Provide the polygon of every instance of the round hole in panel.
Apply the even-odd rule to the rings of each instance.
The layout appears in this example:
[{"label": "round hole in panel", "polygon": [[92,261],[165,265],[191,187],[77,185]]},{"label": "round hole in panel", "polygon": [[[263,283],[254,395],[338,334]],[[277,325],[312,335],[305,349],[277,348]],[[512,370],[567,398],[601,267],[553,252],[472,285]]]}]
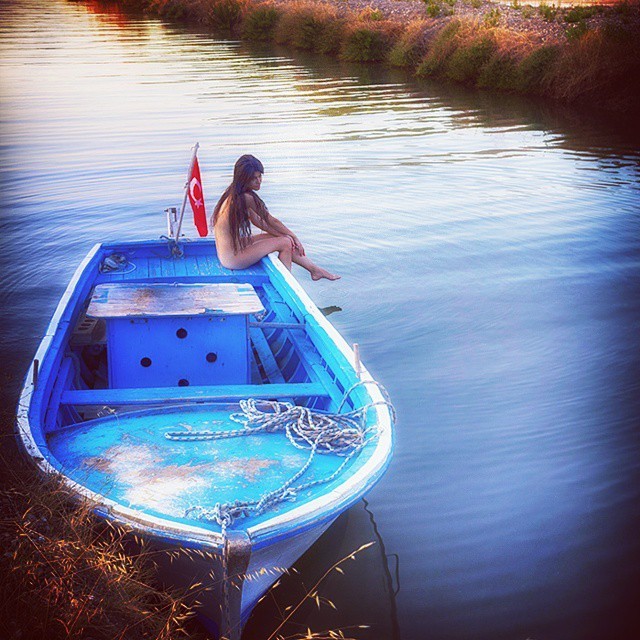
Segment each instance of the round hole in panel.
[{"label": "round hole in panel", "polygon": [[217,354],[213,352],[209,352],[206,356],[206,358],[207,362],[212,363],[216,362],[217,358],[218,358]]},{"label": "round hole in panel", "polygon": [[178,382],[178,386],[183,387],[189,386],[189,381],[186,379],[180,379]]},{"label": "round hole in panel", "polygon": [[140,361],[140,364],[141,366],[146,368],[151,366],[152,362],[152,360],[151,359],[147,357],[143,357]]},{"label": "round hole in panel", "polygon": [[187,330],[183,328],[179,328],[176,332],[176,334],[179,339],[183,339],[186,338],[187,334]]}]

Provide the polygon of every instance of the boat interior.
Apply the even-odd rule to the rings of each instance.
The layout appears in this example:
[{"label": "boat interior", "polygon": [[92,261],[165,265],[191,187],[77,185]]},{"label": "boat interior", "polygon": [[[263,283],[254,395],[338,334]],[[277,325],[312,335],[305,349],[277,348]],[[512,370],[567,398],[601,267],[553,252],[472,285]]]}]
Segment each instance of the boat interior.
[{"label": "boat interior", "polygon": [[[284,401],[323,411],[336,411],[347,389],[358,380],[354,370],[294,294],[273,284],[267,260],[241,272],[225,269],[217,259],[213,242],[184,243],[182,257],[173,256],[165,242],[104,246],[84,281],[78,281],[79,296],[64,341],[59,345],[42,403],[42,434],[55,466],[78,482],[129,507],[187,522],[188,508],[226,501],[255,499],[285,482],[306,462],[309,453],[293,447],[283,433],[232,438],[207,442],[171,442],[164,437],[166,430],[232,430],[241,427],[234,419],[240,399],[253,398]],[[343,461],[339,456],[317,456],[304,479],[328,477]],[[208,314],[197,313],[198,291],[208,287],[223,299]],[[362,387],[350,394],[341,411],[347,411],[371,401]],[[118,269],[105,270],[105,257],[118,255]],[[299,499],[312,499],[319,491],[311,488]],[[353,470],[362,464],[356,460],[348,468]]]}]

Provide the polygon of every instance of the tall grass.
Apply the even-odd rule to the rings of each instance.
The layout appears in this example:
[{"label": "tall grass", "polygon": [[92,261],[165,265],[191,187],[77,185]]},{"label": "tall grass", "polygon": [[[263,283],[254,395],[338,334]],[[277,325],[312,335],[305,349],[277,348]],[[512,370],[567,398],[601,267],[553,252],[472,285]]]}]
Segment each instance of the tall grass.
[{"label": "tall grass", "polygon": [[428,32],[433,25],[433,21],[428,21],[419,19],[411,22],[407,25],[405,29],[389,52],[387,59],[390,65],[398,67],[411,67],[415,68],[426,54],[428,47],[429,36]]},{"label": "tall grass", "polygon": [[458,36],[463,24],[460,19],[453,19],[444,26],[437,34],[433,40],[425,56],[418,66],[416,72],[418,76],[437,76],[441,74],[449,59],[457,49],[457,42]]},{"label": "tall grass", "polygon": [[480,35],[468,41],[460,43],[449,59],[446,65],[445,74],[447,78],[461,82],[470,82],[476,80],[496,49],[496,43],[491,33],[487,32]]},{"label": "tall grass", "polygon": [[555,6],[546,4],[544,1],[539,4],[538,10],[541,16],[546,20],[550,22],[555,20],[558,14],[559,9]]},{"label": "tall grass", "polygon": [[[7,483],[14,486],[0,491],[0,628],[6,640],[176,640],[209,640],[210,636],[197,625],[190,604],[208,594],[199,582],[184,590],[160,589],[156,582],[156,553],[134,534],[126,529],[95,518],[90,503],[78,503],[59,478],[40,479],[24,471],[19,478]],[[311,585],[301,582],[302,591],[283,609],[273,631],[265,631],[265,640],[300,637],[355,640],[362,625],[291,635],[291,631],[299,627],[297,616],[305,605],[336,608],[333,602],[322,593],[324,581],[332,574],[344,574],[345,565],[376,543],[370,541],[335,562]],[[296,569],[278,568],[277,572],[296,577]],[[174,557],[182,552],[177,550],[168,554]],[[256,576],[271,568],[256,570]]]},{"label": "tall grass", "polygon": [[274,40],[281,44],[288,44],[296,48],[324,53],[336,53],[340,47],[344,27],[336,9],[332,5],[300,2],[292,2],[282,14],[274,30]]},{"label": "tall grass", "polygon": [[[283,610],[281,620],[265,639],[268,640],[313,640],[357,640],[357,636],[351,635],[361,629],[368,629],[368,625],[359,625],[320,631],[313,631],[308,627],[306,633],[297,633],[293,635],[285,635],[287,629],[295,619],[296,615],[306,604],[314,604],[319,610],[327,607],[336,610],[336,605],[328,598],[320,593],[323,583],[334,573],[345,575],[344,567],[349,561],[354,561],[359,554],[376,544],[372,541],[364,544],[334,563],[310,586],[303,585],[304,594],[295,603],[288,606]],[[277,582],[272,589],[278,589],[280,581]]]},{"label": "tall grass", "polygon": [[0,556],[0,627],[8,629],[9,637],[24,639],[92,638],[96,640],[171,640],[183,637],[198,640],[206,638],[191,623],[192,614],[185,604],[190,594],[157,589],[153,554],[141,543],[132,547],[130,534],[122,528],[94,521],[89,504],[74,504],[59,479],[40,480],[29,476],[13,488],[0,492],[0,545],[3,552]]},{"label": "tall grass", "polygon": [[205,10],[206,21],[214,30],[227,31],[235,34],[240,31],[243,18],[243,14],[246,7],[246,0],[214,0],[206,3]]},{"label": "tall grass", "polygon": [[168,19],[179,20],[192,20],[200,17],[200,8],[198,3],[189,3],[182,0],[144,0],[136,3],[135,0],[125,0],[124,4],[131,5],[139,4],[140,8],[148,12],[157,14]]},{"label": "tall grass", "polygon": [[261,4],[248,11],[242,26],[242,36],[250,40],[263,41],[268,41],[273,39],[276,27],[281,17],[282,12],[277,6],[269,4]]},{"label": "tall grass", "polygon": [[[614,33],[607,33],[606,28],[589,30],[563,48],[558,57],[553,74],[549,81],[549,92],[554,98],[565,101],[590,102],[597,99],[608,99],[610,107],[625,110],[637,107],[637,95],[640,95],[640,44],[636,32],[631,29],[617,28]],[[628,90],[624,94],[618,89],[623,86]]]},{"label": "tall grass", "polygon": [[517,82],[518,88],[524,93],[539,95],[543,95],[549,92],[550,83],[555,74],[555,69],[560,53],[560,47],[556,45],[546,45],[533,50],[519,62],[517,70]]},{"label": "tall grass", "polygon": [[373,21],[368,23],[351,25],[347,25],[341,50],[341,55],[345,60],[357,62],[375,62],[385,60],[388,52],[396,44],[401,32],[401,28],[397,23],[390,21]]}]

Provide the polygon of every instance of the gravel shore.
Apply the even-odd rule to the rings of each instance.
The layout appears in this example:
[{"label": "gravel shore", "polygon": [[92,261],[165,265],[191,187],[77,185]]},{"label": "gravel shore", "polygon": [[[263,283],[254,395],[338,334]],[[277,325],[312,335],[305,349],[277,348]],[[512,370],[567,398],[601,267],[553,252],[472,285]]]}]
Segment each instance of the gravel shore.
[{"label": "gravel shore", "polygon": [[[548,19],[543,16],[538,6],[544,2],[523,3],[518,1],[509,3],[484,0],[452,0],[453,6],[441,0],[436,0],[443,10],[437,18],[429,18],[427,2],[421,0],[308,0],[308,2],[333,6],[341,15],[377,11],[385,18],[404,23],[419,19],[432,20],[437,23],[454,17],[471,18],[483,21],[493,12],[492,17],[495,22],[494,26],[525,34],[531,38],[545,44],[564,41],[569,24],[562,18],[565,12],[575,5],[592,6],[585,2],[565,3],[559,10],[554,19]],[[604,10],[584,20],[589,28],[598,27],[603,21],[609,3],[597,3]],[[286,6],[291,0],[273,0],[276,4]],[[548,1],[548,7],[558,7],[558,2]],[[637,10],[634,19],[640,29]],[[449,10],[452,15],[444,15]],[[612,20],[610,14],[607,19]]]}]

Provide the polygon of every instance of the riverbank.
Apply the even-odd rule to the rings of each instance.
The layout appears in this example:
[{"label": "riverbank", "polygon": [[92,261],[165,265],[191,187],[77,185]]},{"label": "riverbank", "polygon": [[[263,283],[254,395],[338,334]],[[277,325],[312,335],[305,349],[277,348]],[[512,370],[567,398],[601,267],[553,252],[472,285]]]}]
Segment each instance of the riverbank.
[{"label": "riverbank", "polygon": [[250,40],[269,41],[363,63],[375,62],[408,69],[418,77],[443,79],[481,88],[542,97],[630,115],[636,111],[640,87],[640,5],[625,2],[608,6],[580,6],[560,8],[542,3],[537,6],[522,4],[517,0],[508,5],[481,0],[271,0],[252,2],[245,0],[110,0],[116,4],[168,19],[195,22],[211,30]]},{"label": "riverbank", "polygon": [[[73,495],[58,478],[43,479],[25,465],[9,442],[10,435],[5,435],[0,446],[0,546],[0,628],[5,631],[4,639],[27,640],[46,637],[52,640],[75,638],[145,640],[208,639],[194,619],[194,613],[186,604],[193,594],[160,588],[155,576],[154,553],[131,533],[120,527],[99,522],[92,516],[90,504],[74,501]],[[10,434],[10,428],[3,424],[1,434]]]}]

